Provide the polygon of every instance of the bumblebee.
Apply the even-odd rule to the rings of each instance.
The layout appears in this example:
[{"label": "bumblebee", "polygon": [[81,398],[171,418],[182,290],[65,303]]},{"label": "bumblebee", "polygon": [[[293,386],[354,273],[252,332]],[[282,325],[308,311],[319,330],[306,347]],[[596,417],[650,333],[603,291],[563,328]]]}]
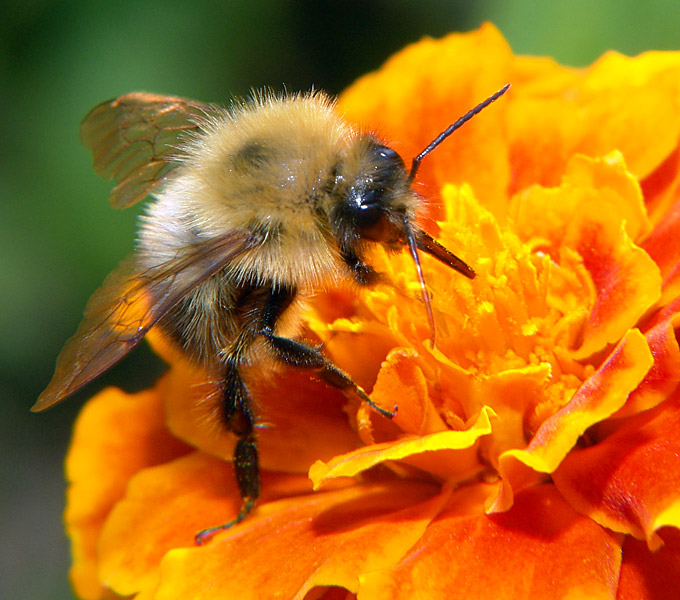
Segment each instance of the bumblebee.
[{"label": "bumblebee", "polygon": [[470,279],[475,276],[473,269],[416,225],[421,199],[411,187],[421,160],[460,126],[507,91],[508,84],[440,133],[413,161],[408,171],[401,157],[372,134],[356,130],[336,114],[333,102],[322,92],[283,96],[262,94],[229,110],[173,97],[134,92],[96,107],[82,121],[82,141],[93,153],[95,171],[117,183],[109,198],[114,207],[124,208],[152,196],[140,223],[136,250],[105,281],[88,302],[82,323],[58,356],[55,375],[32,409],[40,412],[69,396],[120,360],[154,327],[219,384],[218,407],[221,423],[238,437],[232,461],[243,504],[234,520],[198,533],[197,544],[242,520],[251,511],[260,493],[259,463],[251,398],[242,372],[245,365],[271,369],[277,365],[310,370],[329,385],[355,395],[387,418],[396,412],[374,405],[363,389],[318,350],[295,338],[300,323],[293,308],[308,292],[350,280],[359,286],[374,286],[380,275],[364,260],[371,246],[378,243],[392,253],[407,248],[415,263],[433,336],[434,323],[418,254],[424,251]]}]

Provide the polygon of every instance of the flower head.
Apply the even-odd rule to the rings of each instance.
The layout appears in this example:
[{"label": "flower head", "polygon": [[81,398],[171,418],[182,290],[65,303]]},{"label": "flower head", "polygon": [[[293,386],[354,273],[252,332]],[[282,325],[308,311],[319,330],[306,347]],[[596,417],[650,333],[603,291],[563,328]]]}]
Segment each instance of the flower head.
[{"label": "flower head", "polygon": [[513,89],[424,160],[416,184],[425,199],[421,225],[474,268],[478,277],[468,281],[427,256],[422,259],[438,331],[434,348],[411,257],[375,251],[371,264],[388,277],[369,291],[328,290],[317,295],[305,313],[306,338],[324,343],[324,352],[370,394],[374,404],[399,411],[391,421],[302,372],[286,371],[252,383],[258,418],[264,494],[253,515],[200,548],[193,545],[196,532],[234,517],[241,502],[229,463],[235,439],[220,432],[195,400],[201,377],[155,335],[154,344],[172,366],[153,389],[134,396],[108,389],[90,401],[79,420],[67,466],[71,484],[66,518],[74,550],[73,582],[82,598],[393,598],[487,598],[663,598],[680,576],[680,353],[676,332],[680,324],[680,53],[648,53],[632,59],[610,52],[586,70],[563,67],[550,60],[514,56],[500,34],[490,24],[473,33],[419,42],[393,57],[380,71],[365,76],[342,95],[339,108],[351,122],[378,131],[408,161],[449,123],[508,81]]}]

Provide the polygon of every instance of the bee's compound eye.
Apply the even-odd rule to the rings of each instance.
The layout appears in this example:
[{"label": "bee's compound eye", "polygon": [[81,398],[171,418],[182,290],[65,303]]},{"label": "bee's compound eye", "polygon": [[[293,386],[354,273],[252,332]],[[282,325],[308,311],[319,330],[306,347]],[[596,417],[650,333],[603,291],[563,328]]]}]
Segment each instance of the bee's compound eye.
[{"label": "bee's compound eye", "polygon": [[381,218],[382,212],[382,203],[383,189],[371,189],[366,192],[361,199],[360,203],[356,206],[355,213],[357,226],[359,230],[363,230],[372,226]]},{"label": "bee's compound eye", "polygon": [[402,238],[402,233],[396,223],[401,223],[400,215],[402,210],[400,206],[394,207],[395,201],[408,185],[406,173],[403,167],[403,162],[397,153],[389,147],[374,144],[362,158],[363,162],[359,173],[348,180],[351,184],[346,195],[336,208],[341,221],[357,236],[363,239],[383,243],[391,243]]},{"label": "bee's compound eye", "polygon": [[399,154],[391,148],[386,146],[376,146],[373,151],[378,163],[385,163],[397,165],[403,165],[403,161]]},{"label": "bee's compound eye", "polygon": [[354,211],[356,228],[358,232],[363,239],[370,240],[377,242],[386,242],[398,238],[399,234],[391,223],[385,206],[384,197],[384,191],[381,187],[365,191],[360,203],[354,207]]}]

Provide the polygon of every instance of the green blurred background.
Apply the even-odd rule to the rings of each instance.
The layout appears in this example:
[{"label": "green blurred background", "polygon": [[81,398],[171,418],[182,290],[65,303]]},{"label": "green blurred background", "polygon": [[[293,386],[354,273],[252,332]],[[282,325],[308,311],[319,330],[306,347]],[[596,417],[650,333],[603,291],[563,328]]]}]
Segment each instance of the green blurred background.
[{"label": "green blurred background", "polygon": [[106,202],[109,186],[92,172],[90,155],[78,144],[78,121],[94,104],[129,91],[144,90],[218,102],[261,86],[299,90],[315,86],[336,94],[365,71],[376,69],[391,53],[423,36],[473,29],[487,19],[500,27],[517,53],[548,54],[569,65],[586,65],[610,47],[632,55],[647,49],[680,49],[680,4],[677,0],[536,2],[526,1],[366,1],[351,0],[231,1],[187,0],[97,2],[28,0],[0,3],[0,253],[0,565],[0,597],[10,599],[71,599],[67,576],[69,553],[61,524],[64,490],[62,464],[73,420],[84,399],[103,386],[114,382],[132,390],[147,385],[163,368],[144,347],[74,399],[45,414],[35,415],[27,411],[50,378],[57,353],[78,322],[87,299],[105,276],[132,247],[136,210],[113,211]]}]

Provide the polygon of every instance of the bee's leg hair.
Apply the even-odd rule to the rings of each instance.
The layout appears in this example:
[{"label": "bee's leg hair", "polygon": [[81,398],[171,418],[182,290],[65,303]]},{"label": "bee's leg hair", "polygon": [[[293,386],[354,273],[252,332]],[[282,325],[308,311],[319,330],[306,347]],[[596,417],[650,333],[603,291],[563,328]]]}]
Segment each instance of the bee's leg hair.
[{"label": "bee's leg hair", "polygon": [[264,307],[262,313],[261,333],[269,343],[275,357],[287,365],[316,371],[320,377],[328,384],[345,392],[354,393],[374,410],[380,414],[389,418],[395,417],[396,407],[391,411],[376,405],[361,387],[356,384],[350,377],[326,358],[317,350],[295,340],[275,335],[276,322],[280,316],[290,305],[295,298],[296,290],[292,289],[272,289]]},{"label": "bee's leg hair", "polygon": [[346,248],[341,251],[341,257],[350,270],[356,282],[361,286],[373,286],[381,280],[381,275],[377,272],[372,267],[361,260],[354,250]]},{"label": "bee's leg hair", "polygon": [[252,510],[260,494],[260,482],[258,452],[254,432],[253,416],[250,409],[250,400],[247,388],[242,378],[237,365],[231,363],[227,363],[224,376],[224,385],[221,408],[224,421],[229,430],[236,434],[239,438],[235,447],[233,458],[233,466],[242,501],[242,505],[236,517],[227,523],[206,529],[198,533],[195,538],[196,544],[201,546],[216,533],[225,530],[242,521]]}]

